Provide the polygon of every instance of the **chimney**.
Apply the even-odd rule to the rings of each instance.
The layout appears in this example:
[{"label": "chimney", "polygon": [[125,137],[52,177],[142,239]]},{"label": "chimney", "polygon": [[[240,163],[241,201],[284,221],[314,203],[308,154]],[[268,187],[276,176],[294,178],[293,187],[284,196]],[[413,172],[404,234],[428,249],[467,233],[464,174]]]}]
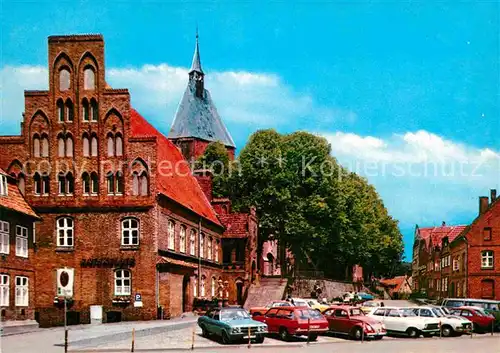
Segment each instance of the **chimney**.
[{"label": "chimney", "polygon": [[205,169],[194,170],[193,174],[201,188],[210,203],[212,200],[212,173],[209,169]]},{"label": "chimney", "polygon": [[481,196],[483,197],[479,197],[479,213],[480,215],[484,213],[488,207],[488,197],[486,196]]},{"label": "chimney", "polygon": [[491,189],[490,192],[490,200],[491,198],[490,202],[493,203],[496,199],[497,196],[495,195],[497,194],[496,189]]},{"label": "chimney", "polygon": [[445,227],[446,226],[446,222],[444,221],[442,221],[442,227]]}]

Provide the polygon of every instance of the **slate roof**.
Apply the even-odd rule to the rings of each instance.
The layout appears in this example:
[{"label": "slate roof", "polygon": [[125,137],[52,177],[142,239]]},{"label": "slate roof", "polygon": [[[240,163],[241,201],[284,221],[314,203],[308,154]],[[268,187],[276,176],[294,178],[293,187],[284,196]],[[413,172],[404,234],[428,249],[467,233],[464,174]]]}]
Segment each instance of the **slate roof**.
[{"label": "slate roof", "polygon": [[157,137],[157,166],[164,161],[168,161],[172,167],[172,173],[160,173],[156,176],[157,188],[158,192],[164,195],[205,218],[220,226],[222,226],[214,210],[192,174],[188,164],[186,164],[184,158],[179,150],[175,145],[156,129],[143,117],[136,110],[130,109],[130,121],[132,137]]},{"label": "slate roof", "polygon": [[7,196],[0,196],[0,206],[10,210],[18,212],[36,219],[40,219],[40,218],[29,205],[13,180],[13,178],[7,174],[4,170],[0,168],[0,174],[7,176],[8,180],[8,187]]},{"label": "slate roof", "polygon": [[451,243],[466,227],[466,225],[460,225],[456,226],[444,226],[436,227],[418,228],[418,234],[420,239],[425,241],[428,248],[432,246],[433,247],[440,246],[441,242],[444,237],[448,237],[448,241]]},{"label": "slate roof", "polygon": [[202,73],[203,73],[201,66],[201,63],[199,51],[199,47],[198,34],[196,37],[196,44],[191,67],[190,72],[196,71]]}]

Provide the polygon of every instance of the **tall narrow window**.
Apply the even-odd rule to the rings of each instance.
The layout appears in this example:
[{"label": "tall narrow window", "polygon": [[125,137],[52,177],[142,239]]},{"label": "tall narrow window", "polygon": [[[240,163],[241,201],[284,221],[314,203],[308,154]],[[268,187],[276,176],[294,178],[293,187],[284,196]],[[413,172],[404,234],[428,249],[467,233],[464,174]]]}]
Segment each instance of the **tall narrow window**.
[{"label": "tall narrow window", "polygon": [[74,110],[72,101],[69,99],[67,99],[65,104],[66,114],[66,118],[68,122],[73,122],[74,118]]},{"label": "tall narrow window", "polygon": [[483,229],[483,240],[488,241],[492,239],[492,228],[490,227],[488,227]]},{"label": "tall narrow window", "polygon": [[205,285],[206,277],[204,275],[201,277],[200,288],[200,293],[201,297],[205,297]]},{"label": "tall narrow window", "polygon": [[98,106],[97,101],[93,98],[92,98],[90,103],[91,109],[91,121],[93,122],[97,122],[98,120]]},{"label": "tall narrow window", "polygon": [[62,91],[66,91],[70,89],[70,72],[65,68],[64,68],[60,70],[59,75],[59,90]]},{"label": "tall narrow window", "polygon": [[196,234],[196,231],[193,229],[190,230],[189,247],[189,254],[193,256],[195,255]]},{"label": "tall narrow window", "polygon": [[108,194],[114,194],[114,177],[112,173],[109,173],[106,178],[107,178],[107,186]]},{"label": "tall narrow window", "polygon": [[93,195],[97,195],[99,190],[99,184],[98,177],[97,173],[93,172],[91,174],[91,194]]},{"label": "tall narrow window", "polygon": [[49,155],[49,145],[48,136],[45,134],[43,134],[41,140],[41,154],[40,152],[41,157],[48,157]]},{"label": "tall narrow window", "polygon": [[65,153],[66,157],[72,157],[73,155],[73,140],[71,136],[68,136],[66,139]]},{"label": "tall narrow window", "polygon": [[73,240],[74,234],[74,228],[73,219],[66,217],[62,217],[57,220],[57,247],[72,247],[74,244]]},{"label": "tall narrow window", "polygon": [[65,109],[64,104],[62,99],[59,99],[56,104],[57,105],[57,109],[58,121],[60,122],[64,122],[65,120]]},{"label": "tall narrow window", "polygon": [[200,242],[199,257],[204,258],[205,256],[205,244],[204,246],[205,240],[205,235],[203,234],[201,234]]},{"label": "tall narrow window", "polygon": [[84,195],[89,195],[90,193],[90,177],[88,173],[84,172],[82,176],[83,192]]},{"label": "tall narrow window", "polygon": [[43,177],[42,175],[42,195],[49,195],[50,191],[50,180],[48,175],[44,175]]},{"label": "tall narrow window", "polygon": [[179,251],[183,253],[187,252],[186,251],[186,227],[183,225],[182,224],[180,228],[179,247]]},{"label": "tall narrow window", "polygon": [[94,90],[95,88],[95,74],[94,70],[90,67],[86,67],[84,71],[84,90]]},{"label": "tall narrow window", "polygon": [[9,232],[10,231],[9,224],[7,221],[0,221],[0,253],[5,254],[9,254],[10,243],[10,239]]},{"label": "tall narrow window", "polygon": [[63,174],[59,174],[58,177],[58,181],[59,195],[63,195],[66,194],[66,189],[67,191],[66,184],[66,176]]},{"label": "tall narrow window", "polygon": [[115,289],[114,294],[118,296],[124,295],[131,295],[131,274],[129,270],[120,269],[115,271]]},{"label": "tall narrow window", "polygon": [[139,195],[139,177],[137,173],[138,172],[134,172],[132,176],[132,195],[136,196]]},{"label": "tall narrow window", "polygon": [[216,240],[215,245],[214,256],[215,254],[214,258],[215,262],[219,262],[219,240]]},{"label": "tall narrow window", "polygon": [[211,280],[211,296],[214,297],[215,297],[216,293],[216,281],[215,277],[212,277]]},{"label": "tall narrow window", "polygon": [[27,258],[28,258],[28,229],[25,227],[19,226],[16,226],[16,256]]},{"label": "tall narrow window", "polygon": [[36,195],[40,195],[42,192],[42,181],[40,175],[41,174],[35,173],[33,178],[34,186],[34,194]]},{"label": "tall narrow window", "polygon": [[117,172],[116,175],[116,194],[118,195],[122,195],[124,192],[124,182],[123,173],[119,172]]},{"label": "tall narrow window", "polygon": [[121,244],[126,246],[133,245],[138,245],[139,243],[139,223],[136,219],[130,218],[122,221],[122,237]]},{"label": "tall narrow window", "polygon": [[0,274],[0,307],[8,307],[9,305],[9,294],[10,290],[9,283],[9,275],[5,274]]},{"label": "tall narrow window", "polygon": [[212,260],[212,238],[210,237],[208,237],[207,242],[207,258],[210,260]]},{"label": "tall narrow window", "polygon": [[114,156],[115,152],[114,151],[114,139],[112,134],[110,132],[107,136],[107,153],[109,157]]},{"label": "tall narrow window", "polygon": [[115,142],[116,146],[115,151],[116,156],[122,156],[123,154],[123,142],[122,138],[120,134],[117,134],[115,137]]},{"label": "tall narrow window", "polygon": [[40,157],[40,138],[36,133],[33,138],[33,156],[36,157]]},{"label": "tall narrow window", "polygon": [[82,101],[82,107],[83,121],[88,122],[90,119],[90,109],[88,100],[85,97]]},{"label": "tall narrow window", "polygon": [[84,134],[82,139],[83,151],[83,156],[87,157],[90,156],[90,146],[89,139],[87,134]]},{"label": "tall narrow window", "polygon": [[74,192],[74,178],[71,172],[68,172],[66,176],[67,187],[66,188],[67,194],[72,195]]},{"label": "tall narrow window", "polygon": [[195,297],[195,299],[198,295],[198,280],[196,276],[193,279],[193,297]]},{"label": "tall narrow window", "polygon": [[140,187],[140,195],[145,196],[149,195],[148,194],[148,178],[146,172],[143,172],[140,177],[139,181]]},{"label": "tall narrow window", "polygon": [[168,234],[168,248],[172,250],[176,249],[175,248],[175,226],[174,222],[170,221],[168,223],[168,230],[167,228]]},{"label": "tall narrow window", "polygon": [[62,136],[59,136],[58,139],[58,156],[60,157],[64,157],[65,155],[65,142]]},{"label": "tall narrow window", "polygon": [[94,135],[92,135],[91,142],[91,155],[94,157],[98,155],[98,141],[96,136]]},{"label": "tall narrow window", "polygon": [[28,306],[29,300],[29,294],[28,277],[20,276],[16,276],[15,279],[16,283],[15,288],[15,305],[18,306]]}]

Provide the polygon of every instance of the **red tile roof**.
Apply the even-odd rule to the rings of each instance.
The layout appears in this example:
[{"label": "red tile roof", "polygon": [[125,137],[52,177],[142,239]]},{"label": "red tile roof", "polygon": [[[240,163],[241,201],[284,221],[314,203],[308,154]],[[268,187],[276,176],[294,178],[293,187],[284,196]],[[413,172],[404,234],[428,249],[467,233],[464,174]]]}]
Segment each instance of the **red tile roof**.
[{"label": "red tile roof", "polygon": [[390,293],[391,294],[399,291],[406,280],[406,276],[396,276],[396,277],[389,279],[384,279],[380,280],[380,283],[384,286],[391,287],[389,291]]},{"label": "red tile roof", "polygon": [[4,170],[0,168],[0,174],[4,175],[8,177],[8,187],[7,196],[0,196],[0,206],[32,217],[38,219],[39,217],[28,204],[19,190],[15,182]]},{"label": "red tile roof", "polygon": [[448,241],[451,242],[466,228],[466,225],[459,225],[457,226],[445,226],[435,227],[419,228],[418,230],[420,238],[426,241],[427,248],[431,246],[433,247],[440,246],[441,242],[444,237],[448,237]]},{"label": "red tile roof", "polygon": [[136,110],[130,109],[130,119],[131,133],[132,137],[156,137],[157,141],[157,165],[163,162],[168,161],[172,169],[165,173],[158,173],[156,179],[158,192],[162,194],[218,225],[221,225],[216,214],[195,178],[193,176],[189,167],[181,153],[175,145],[156,129],[143,117]]},{"label": "red tile roof", "polygon": [[232,238],[240,238],[248,236],[248,230],[247,226],[248,222],[248,214],[242,213],[233,213],[229,214],[224,214],[218,215],[222,223],[226,228],[225,232],[223,233],[223,237]]}]

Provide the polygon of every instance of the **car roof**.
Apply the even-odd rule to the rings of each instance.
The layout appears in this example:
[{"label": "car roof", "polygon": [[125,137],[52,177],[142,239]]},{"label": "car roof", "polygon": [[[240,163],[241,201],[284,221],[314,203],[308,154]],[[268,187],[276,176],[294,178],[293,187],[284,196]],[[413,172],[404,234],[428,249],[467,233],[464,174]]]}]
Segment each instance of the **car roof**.
[{"label": "car roof", "polygon": [[500,301],[496,300],[481,299],[469,298],[446,298],[442,300],[444,301],[442,302],[450,300],[461,301],[482,302],[480,303],[499,303]]},{"label": "car roof", "polygon": [[331,309],[360,309],[360,307],[358,307],[350,305],[331,305],[333,306],[328,306],[330,307],[326,310]]}]

